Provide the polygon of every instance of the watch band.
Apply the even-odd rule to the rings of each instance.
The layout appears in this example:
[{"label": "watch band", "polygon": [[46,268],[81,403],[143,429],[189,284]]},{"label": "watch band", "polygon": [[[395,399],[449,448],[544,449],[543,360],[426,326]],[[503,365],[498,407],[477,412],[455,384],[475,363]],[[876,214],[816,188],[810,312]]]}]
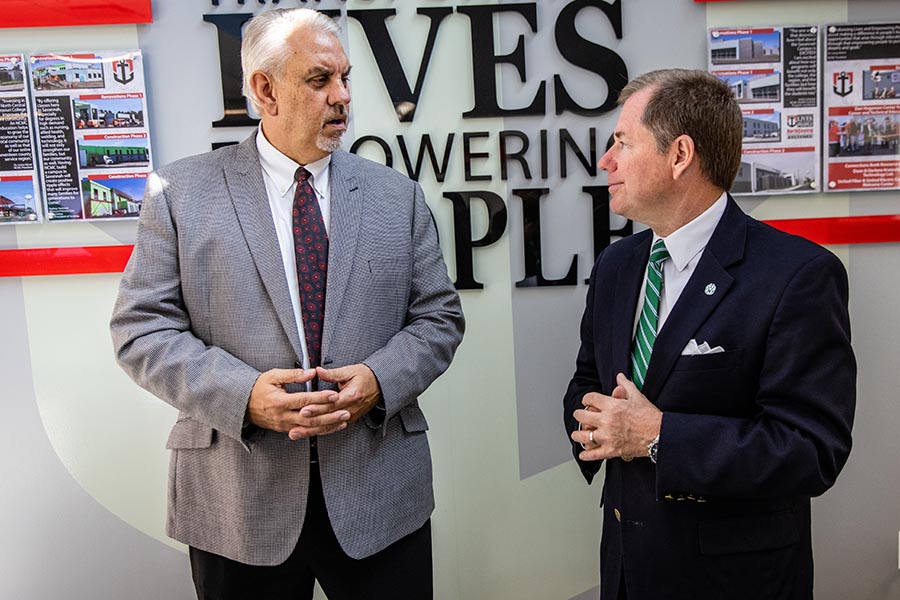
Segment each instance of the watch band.
[{"label": "watch band", "polygon": [[647,445],[648,456],[653,464],[657,464],[657,455],[658,451],[659,435],[658,435]]}]

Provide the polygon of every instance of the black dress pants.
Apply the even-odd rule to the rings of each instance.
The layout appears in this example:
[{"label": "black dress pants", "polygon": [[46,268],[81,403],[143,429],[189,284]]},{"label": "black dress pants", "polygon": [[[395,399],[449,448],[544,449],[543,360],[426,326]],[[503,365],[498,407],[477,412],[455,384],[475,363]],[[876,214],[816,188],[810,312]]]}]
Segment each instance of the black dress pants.
[{"label": "black dress pants", "polygon": [[311,600],[316,579],[330,600],[428,600],[433,598],[433,582],[430,519],[419,529],[372,556],[358,560],[345,555],[332,530],[325,506],[318,469],[312,464],[307,512],[303,529],[295,550],[285,562],[276,566],[254,566],[241,563],[192,547],[190,553],[192,575],[199,600]]}]

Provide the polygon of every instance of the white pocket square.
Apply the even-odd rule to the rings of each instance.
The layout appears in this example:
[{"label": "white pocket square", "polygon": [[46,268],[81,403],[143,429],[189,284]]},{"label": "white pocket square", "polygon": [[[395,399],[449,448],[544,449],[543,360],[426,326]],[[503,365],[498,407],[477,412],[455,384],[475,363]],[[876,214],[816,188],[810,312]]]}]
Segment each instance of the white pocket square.
[{"label": "white pocket square", "polygon": [[720,346],[712,347],[712,349],[706,341],[698,345],[695,339],[691,339],[684,348],[681,354],[684,356],[688,356],[721,353],[725,350]]}]

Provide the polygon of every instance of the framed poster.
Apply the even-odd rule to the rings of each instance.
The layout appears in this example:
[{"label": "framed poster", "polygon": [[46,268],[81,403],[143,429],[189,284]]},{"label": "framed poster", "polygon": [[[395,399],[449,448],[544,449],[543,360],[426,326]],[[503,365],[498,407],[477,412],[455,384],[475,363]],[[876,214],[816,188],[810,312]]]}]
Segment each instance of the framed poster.
[{"label": "framed poster", "polygon": [[866,24],[836,24],[827,26],[825,35],[824,100],[827,121],[824,136],[828,149],[825,162],[826,191],[900,189],[900,59],[900,23],[870,23]]},{"label": "framed poster", "polygon": [[0,55],[0,224],[17,223],[33,223],[41,221],[35,154],[33,143],[30,100],[26,88],[26,66],[23,54]]},{"label": "framed poster", "polygon": [[816,26],[791,27],[718,28],[710,29],[708,39],[708,62],[710,72],[729,84],[743,111],[742,163],[731,191],[733,195],[758,195],[812,193],[820,190],[821,108],[818,95],[819,57],[819,32]]},{"label": "framed poster", "polygon": [[50,53],[34,54],[29,57],[29,81],[34,97],[45,214],[48,221],[62,221],[138,217],[147,176],[152,168],[152,158],[141,52],[137,50],[70,53]]}]

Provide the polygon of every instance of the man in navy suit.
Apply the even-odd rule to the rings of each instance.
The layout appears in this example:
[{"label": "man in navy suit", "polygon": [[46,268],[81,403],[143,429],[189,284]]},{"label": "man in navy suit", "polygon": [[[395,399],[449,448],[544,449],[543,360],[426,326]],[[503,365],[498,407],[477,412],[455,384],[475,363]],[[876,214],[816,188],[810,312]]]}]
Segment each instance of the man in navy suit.
[{"label": "man in navy suit", "polygon": [[602,600],[811,599],[813,582],[810,499],[831,487],[849,455],[855,399],[856,364],[850,342],[847,275],[839,259],[816,244],[778,231],[745,215],[727,193],[741,162],[742,114],[727,85],[703,71],[668,70],[648,73],[627,84],[618,101],[622,107],[612,146],[597,165],[608,172],[612,211],[651,227],[610,246],[598,258],[591,277],[575,371],[564,399],[564,417],[579,467],[589,483],[606,460],[600,557]]}]

